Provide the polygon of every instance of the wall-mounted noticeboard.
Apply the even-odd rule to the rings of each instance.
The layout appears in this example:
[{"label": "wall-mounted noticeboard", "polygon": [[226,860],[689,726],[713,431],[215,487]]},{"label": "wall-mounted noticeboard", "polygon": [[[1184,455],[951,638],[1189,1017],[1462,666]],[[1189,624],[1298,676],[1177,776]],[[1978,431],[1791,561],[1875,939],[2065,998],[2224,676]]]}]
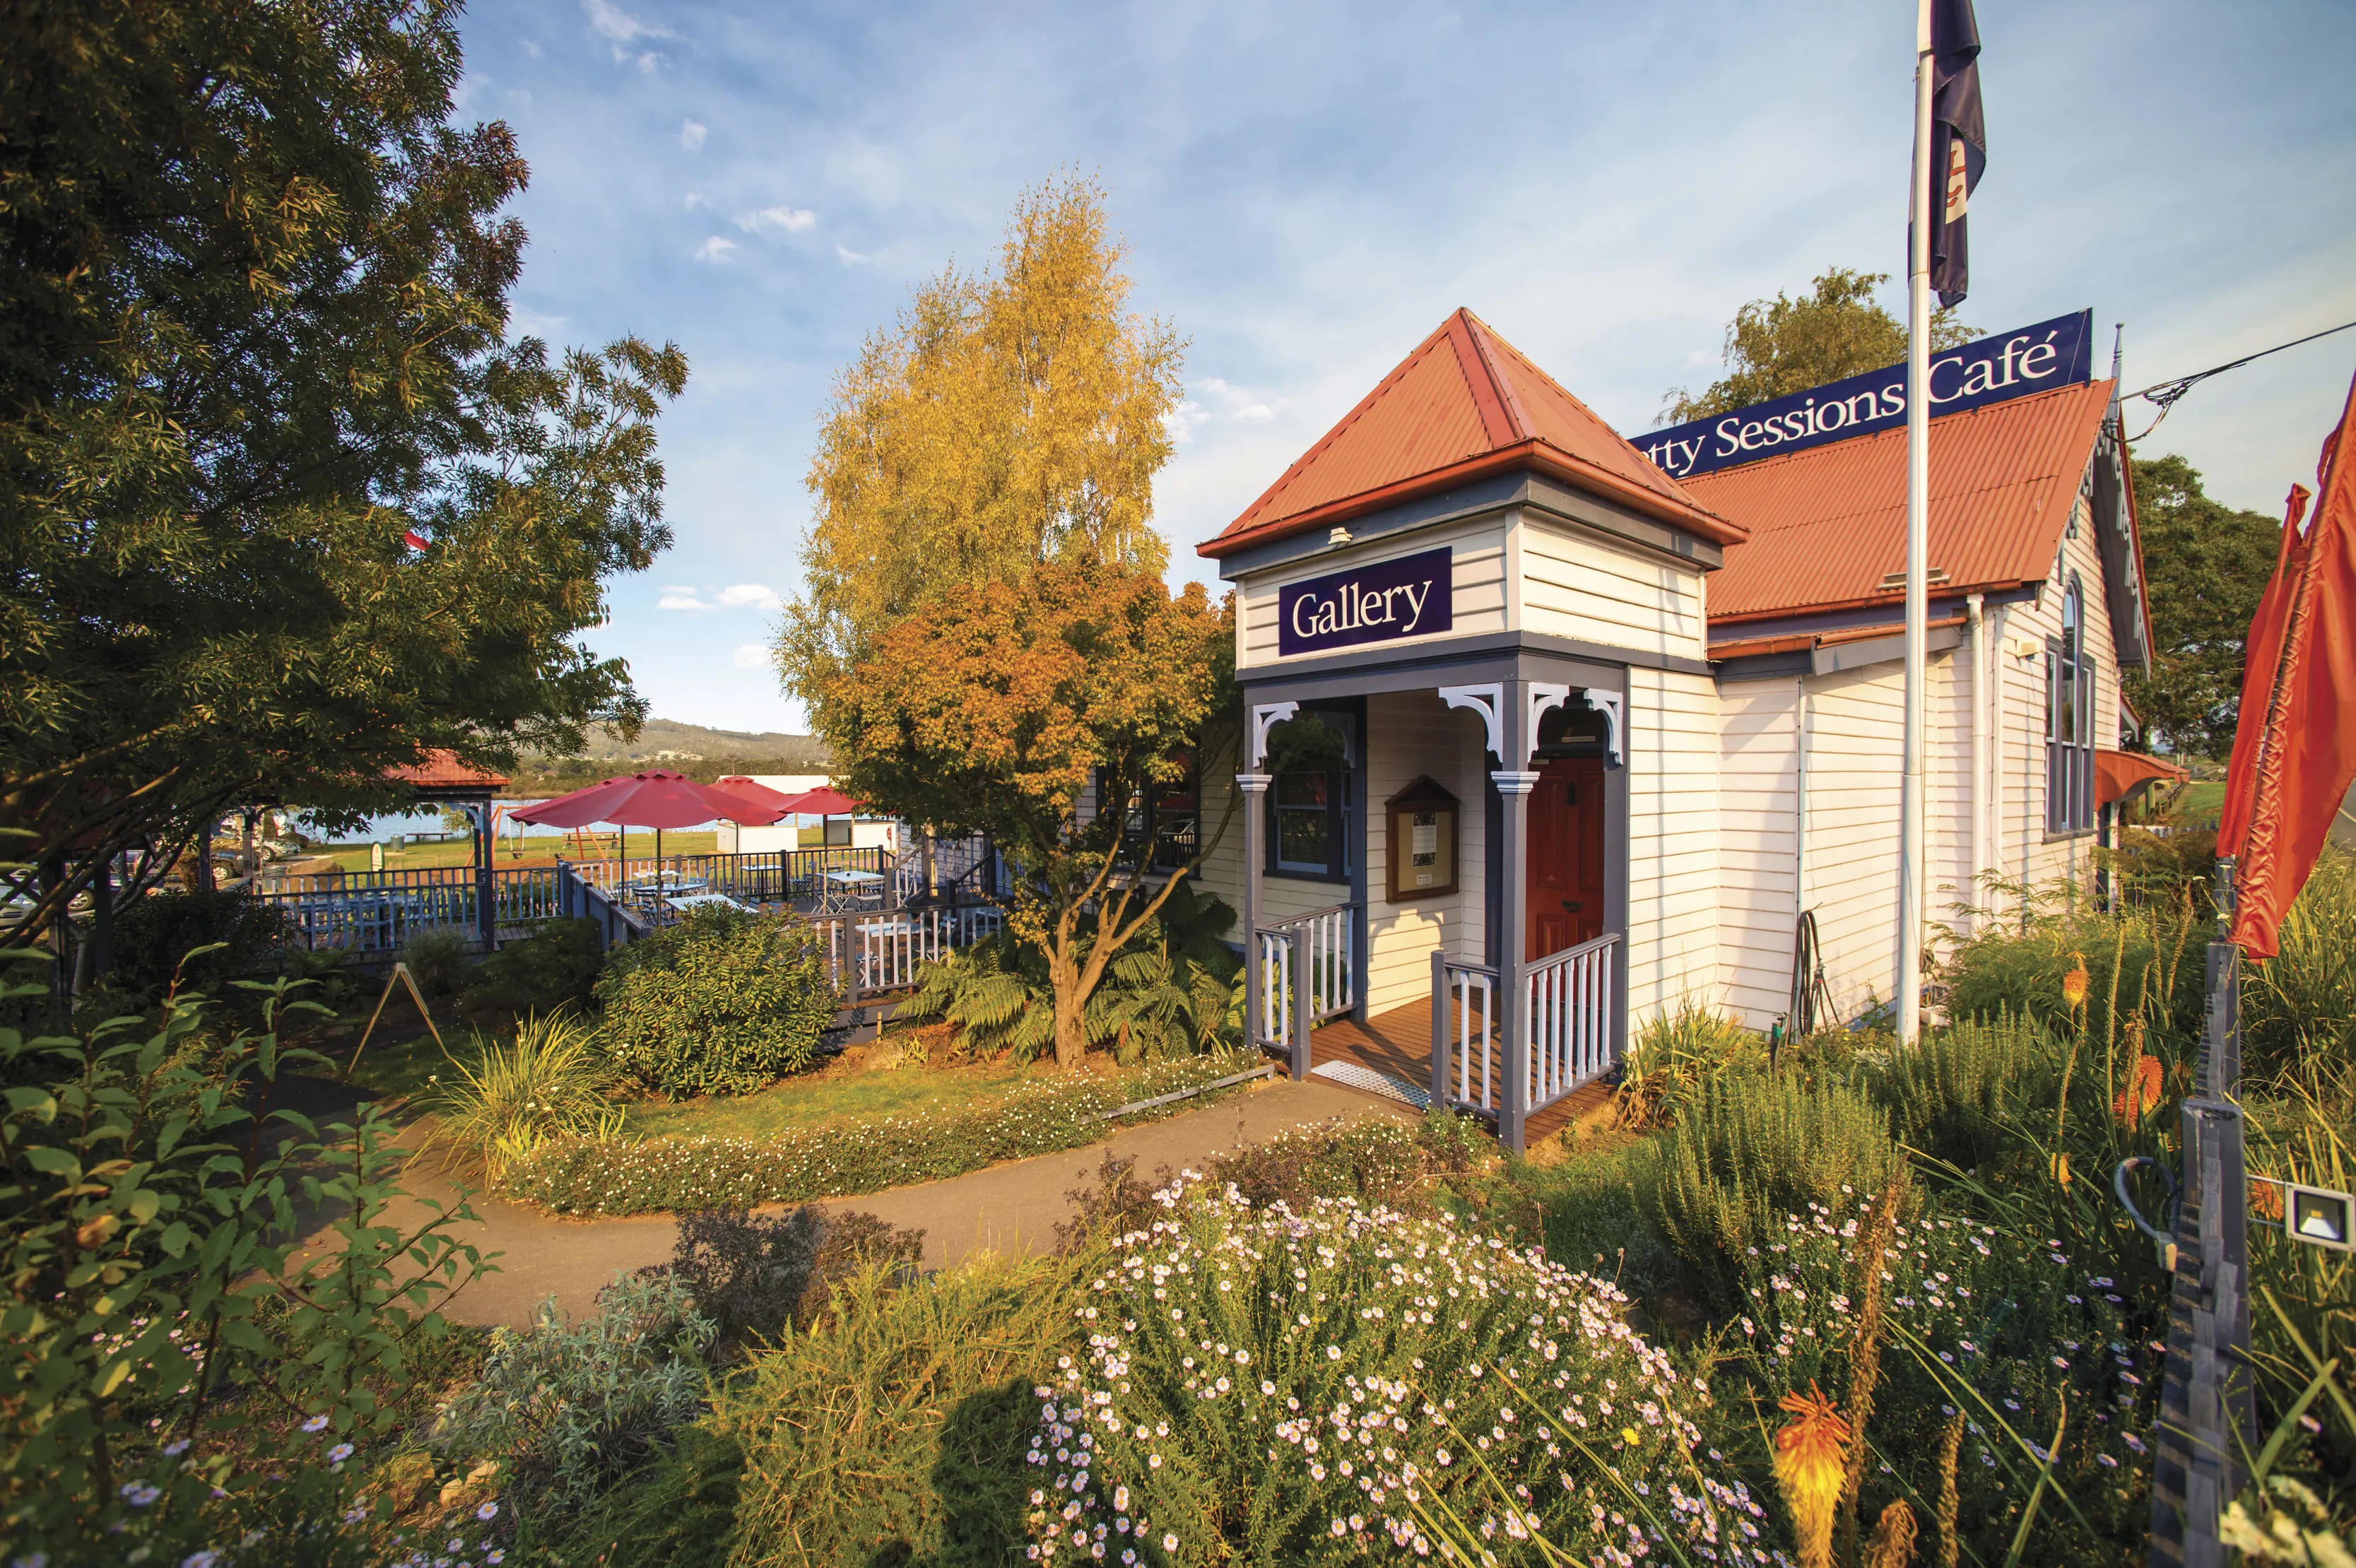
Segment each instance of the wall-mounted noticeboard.
[{"label": "wall-mounted noticeboard", "polygon": [[1457,891],[1460,807],[1456,796],[1429,778],[1420,776],[1388,801],[1388,899],[1394,902],[1413,902]]}]

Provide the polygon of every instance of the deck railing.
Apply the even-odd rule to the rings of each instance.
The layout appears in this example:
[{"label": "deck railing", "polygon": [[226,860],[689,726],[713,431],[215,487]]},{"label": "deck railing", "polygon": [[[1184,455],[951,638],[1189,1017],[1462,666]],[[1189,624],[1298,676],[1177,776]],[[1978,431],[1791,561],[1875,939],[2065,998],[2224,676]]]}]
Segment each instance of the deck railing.
[{"label": "deck railing", "polygon": [[1458,962],[1440,951],[1432,954],[1432,1096],[1435,1104],[1496,1118],[1504,1094],[1503,1060],[1497,1047],[1497,972],[1493,966]]},{"label": "deck railing", "polygon": [[[297,889],[259,889],[251,895],[256,901],[283,914],[295,937],[309,949],[337,948],[369,955],[398,950],[411,936],[434,928],[479,929],[480,886],[471,867],[444,869],[348,873],[328,885]],[[559,866],[494,869],[490,875],[493,927],[514,927],[560,914]]]},{"label": "deck railing", "polygon": [[1611,1067],[1615,1055],[1617,959],[1621,935],[1612,932],[1522,967],[1529,1053],[1528,1111],[1533,1114],[1596,1078]]},{"label": "deck railing", "polygon": [[812,922],[823,932],[830,976],[848,998],[855,1002],[861,994],[904,989],[916,984],[921,967],[997,933],[1003,928],[1005,912],[994,905],[970,904],[873,914],[820,917]]},{"label": "deck railing", "polygon": [[1293,1057],[1296,1077],[1308,1072],[1308,1035],[1316,1023],[1355,1009],[1357,1003],[1356,937],[1358,905],[1345,902],[1258,928],[1261,977],[1260,1015],[1255,1021],[1256,1044]]},{"label": "deck railing", "polygon": [[838,847],[726,854],[680,855],[573,862],[579,876],[608,895],[626,894],[631,884],[652,884],[658,877],[667,885],[690,887],[694,891],[719,893],[749,904],[810,901],[826,891],[826,874],[832,872],[869,872],[891,880],[894,870],[890,852],[880,847]]}]

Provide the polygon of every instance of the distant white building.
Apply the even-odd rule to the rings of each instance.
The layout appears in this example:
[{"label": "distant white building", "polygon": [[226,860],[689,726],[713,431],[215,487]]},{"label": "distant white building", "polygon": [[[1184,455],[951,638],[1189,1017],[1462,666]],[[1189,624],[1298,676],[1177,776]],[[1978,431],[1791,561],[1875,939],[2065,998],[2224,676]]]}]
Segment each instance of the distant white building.
[{"label": "distant white building", "polygon": [[[721,853],[766,853],[799,848],[801,829],[825,823],[829,844],[836,847],[881,848],[894,855],[900,850],[898,823],[888,819],[862,817],[820,818],[812,815],[766,827],[743,827],[723,821],[717,825],[717,851]],[[803,775],[739,775],[784,795],[796,795],[832,784],[830,774]]]}]

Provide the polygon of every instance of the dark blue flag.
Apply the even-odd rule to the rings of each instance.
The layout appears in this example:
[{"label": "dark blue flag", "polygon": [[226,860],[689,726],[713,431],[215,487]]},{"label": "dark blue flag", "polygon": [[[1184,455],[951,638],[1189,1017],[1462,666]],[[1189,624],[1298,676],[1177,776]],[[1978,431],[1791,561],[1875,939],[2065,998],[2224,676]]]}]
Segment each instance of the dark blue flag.
[{"label": "dark blue flag", "polygon": [[1981,46],[1971,0],[1932,0],[1933,118],[1930,283],[1945,308],[1965,299],[1968,284],[1966,215],[1969,194],[1977,186],[1985,165],[1986,141],[1977,61]]}]

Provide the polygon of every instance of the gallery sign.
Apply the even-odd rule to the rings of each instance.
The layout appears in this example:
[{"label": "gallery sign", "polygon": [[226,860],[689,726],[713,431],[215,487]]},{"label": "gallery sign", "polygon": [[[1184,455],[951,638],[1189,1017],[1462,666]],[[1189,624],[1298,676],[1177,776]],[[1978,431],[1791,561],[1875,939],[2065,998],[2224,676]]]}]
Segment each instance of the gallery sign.
[{"label": "gallery sign", "polygon": [[[1905,424],[1907,368],[1901,364],[1634,439],[1634,444],[1663,471],[1681,479],[1793,451]],[[1928,396],[1933,417],[2091,380],[2092,313],[2088,310],[1985,338],[1932,357]]]},{"label": "gallery sign", "polygon": [[1452,626],[1451,550],[1445,547],[1403,558],[1367,564],[1280,587],[1279,656],[1320,652],[1381,641],[1449,632]]}]

